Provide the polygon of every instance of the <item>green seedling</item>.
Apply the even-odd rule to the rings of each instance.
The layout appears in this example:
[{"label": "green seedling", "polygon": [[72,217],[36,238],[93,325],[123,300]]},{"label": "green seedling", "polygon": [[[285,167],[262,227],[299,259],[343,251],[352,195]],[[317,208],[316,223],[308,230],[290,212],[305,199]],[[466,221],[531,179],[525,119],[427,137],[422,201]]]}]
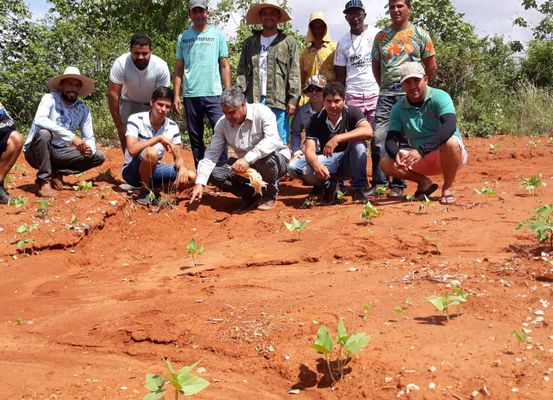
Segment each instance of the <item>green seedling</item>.
[{"label": "green seedling", "polygon": [[419,213],[426,213],[428,212],[428,208],[435,202],[431,200],[425,195],[424,194],[424,199],[419,205]]},{"label": "green seedling", "polygon": [[521,189],[526,189],[529,193],[531,196],[535,196],[536,192],[539,187],[545,187],[546,183],[541,180],[542,175],[540,173],[539,175],[535,175],[524,179],[520,186]]},{"label": "green seedling", "polygon": [[475,193],[482,197],[483,196],[496,196],[497,194],[494,190],[488,187],[484,187],[480,190],[476,189],[474,189]]},{"label": "green seedling", "polygon": [[516,338],[519,343],[525,343],[527,339],[527,337],[525,333],[523,332],[519,332],[515,330],[513,330],[512,333]]},{"label": "green seedling", "polygon": [[13,183],[14,179],[12,174],[7,174],[4,179],[4,184],[5,186],[9,186]]},{"label": "green seedling", "polygon": [[111,168],[108,168],[107,170],[103,172],[103,175],[106,177],[111,178],[113,177],[112,173]]},{"label": "green seedling", "polygon": [[377,210],[378,209],[369,202],[371,201],[367,201],[367,202],[363,207],[363,212],[361,213],[360,218],[363,219],[366,225],[371,224],[372,224],[372,219],[378,216],[382,213],[381,212]]},{"label": "green seedling", "polygon": [[204,250],[203,244],[199,246],[194,238],[192,238],[188,243],[186,248],[186,252],[192,257],[194,267],[198,266],[197,265],[197,262],[200,256],[203,254]]},{"label": "green seedling", "polygon": [[291,223],[285,222],[284,222],[286,229],[290,231],[290,232],[294,232],[296,236],[296,240],[300,240],[301,238],[301,233],[307,226],[310,222],[309,220],[301,221],[293,217],[292,221]]},{"label": "green seedling", "polygon": [[495,143],[496,144],[490,144],[489,147],[489,153],[494,154],[498,152],[501,146],[500,145]]},{"label": "green seedling", "polygon": [[396,306],[395,305],[394,310],[396,313],[401,314],[405,312],[405,308],[401,306]]},{"label": "green seedling", "polygon": [[15,243],[18,249],[24,252],[26,251],[26,246],[35,242],[30,236],[33,231],[38,229],[39,225],[40,224],[36,223],[31,225],[24,223],[17,228],[16,233],[21,238]]},{"label": "green seedling", "polygon": [[83,180],[77,185],[73,186],[73,189],[76,191],[82,191],[87,192],[92,189],[93,183],[85,180]]},{"label": "green seedling", "polygon": [[518,230],[526,226],[532,233],[533,231],[536,235],[537,240],[541,243],[549,241],[549,247],[553,248],[553,204],[544,204],[534,210],[534,215],[530,218],[521,222],[514,227]]},{"label": "green seedling", "polygon": [[371,309],[372,308],[372,304],[371,303],[367,303],[363,305],[363,314],[360,316],[365,320],[367,316],[367,315]]},{"label": "green seedling", "polygon": [[20,208],[24,206],[28,201],[28,197],[24,196],[18,196],[9,200],[9,205],[15,206],[16,208]]},{"label": "green seedling", "polygon": [[345,195],[342,191],[338,189],[336,192],[336,197],[338,201],[339,204],[343,203],[345,199]]},{"label": "green seedling", "polygon": [[450,282],[450,285],[455,293],[453,294],[446,292],[441,296],[432,295],[425,300],[429,302],[442,312],[445,312],[447,321],[449,321],[449,311],[451,306],[456,306],[466,302],[468,298],[468,294],[463,293],[461,289],[452,282]]},{"label": "green seedling", "polygon": [[412,194],[408,194],[410,195],[406,195],[405,198],[408,202],[413,202],[415,200],[415,196]]},{"label": "green seedling", "polygon": [[541,144],[540,140],[532,140],[534,141],[529,141],[529,144],[533,146],[535,148],[536,148]]},{"label": "green seedling", "polygon": [[198,366],[200,361],[188,366],[186,366],[177,371],[175,371],[171,363],[167,358],[163,358],[168,370],[167,383],[162,376],[155,374],[147,374],[145,387],[150,392],[144,396],[143,400],[156,400],[165,397],[167,390],[165,387],[168,384],[173,386],[175,392],[174,399],[178,400],[180,393],[184,396],[191,396],[200,392],[209,386],[209,381],[191,374],[190,372]]},{"label": "green seedling", "polygon": [[[353,333],[348,334],[342,317],[340,319],[337,330],[336,341],[339,347],[339,353],[337,361],[338,367],[339,379],[343,378],[344,368],[348,361],[349,357],[367,345],[371,339],[365,332]],[[317,337],[315,342],[310,346],[319,353],[324,355],[332,382],[337,383],[332,370],[330,357],[334,349],[333,339],[325,325],[321,325],[317,333]]]},{"label": "green seedling", "polygon": [[47,215],[48,215],[50,207],[50,203],[44,199],[41,199],[34,202],[38,204],[37,213],[39,218],[43,218]]},{"label": "green seedling", "polygon": [[375,193],[378,197],[382,197],[387,196],[387,194],[388,192],[386,187],[384,186],[377,186],[375,189]]},{"label": "green seedling", "polygon": [[77,216],[74,214],[73,213],[70,220],[70,224],[73,226],[77,224],[78,220]]}]

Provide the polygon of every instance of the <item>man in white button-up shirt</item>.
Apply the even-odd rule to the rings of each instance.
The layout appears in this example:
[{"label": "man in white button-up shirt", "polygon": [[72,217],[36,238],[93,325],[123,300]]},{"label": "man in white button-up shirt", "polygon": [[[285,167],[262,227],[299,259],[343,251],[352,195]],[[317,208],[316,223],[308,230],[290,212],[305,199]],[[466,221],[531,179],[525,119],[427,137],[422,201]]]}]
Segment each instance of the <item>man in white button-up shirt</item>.
[{"label": "man in white button-up shirt", "polygon": [[[281,141],[277,130],[276,119],[273,113],[268,107],[261,104],[250,104],[246,103],[243,93],[237,89],[233,88],[224,90],[221,96],[221,104],[224,115],[215,126],[212,141],[205,153],[205,157],[199,162],[196,182],[190,202],[196,199],[201,199],[205,186],[208,182],[243,199],[242,204],[235,212],[243,212],[255,207],[260,210],[269,210],[275,207],[278,191],[278,179],[286,173],[287,165],[290,155],[290,151]],[[267,185],[263,190],[262,195],[256,195],[253,188],[244,176],[249,167],[257,170]],[[223,166],[215,166],[222,152],[226,149],[228,144],[235,153],[238,158],[230,158]]]},{"label": "man in white button-up shirt", "polygon": [[[92,119],[88,107],[77,98],[91,95],[94,89],[94,81],[80,74],[79,70],[74,67],[67,67],[63,74],[50,79],[47,84],[52,92],[43,96],[39,105],[29,134],[23,148],[27,162],[33,167],[37,169],[36,182],[39,186],[38,195],[42,197],[55,197],[54,189],[61,190],[63,183],[61,176],[80,173],[100,165],[105,161],[105,156],[101,151],[97,151],[92,124]],[[78,128],[81,132],[80,137],[74,133]]]}]

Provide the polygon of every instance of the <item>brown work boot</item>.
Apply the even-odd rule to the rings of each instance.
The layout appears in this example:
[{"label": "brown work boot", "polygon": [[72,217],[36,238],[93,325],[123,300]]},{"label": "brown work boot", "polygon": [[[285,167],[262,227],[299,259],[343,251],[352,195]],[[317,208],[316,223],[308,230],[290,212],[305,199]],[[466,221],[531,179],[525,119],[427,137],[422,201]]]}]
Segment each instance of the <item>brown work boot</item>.
[{"label": "brown work boot", "polygon": [[55,197],[55,192],[52,187],[50,182],[48,181],[43,181],[39,183],[39,189],[36,194],[40,197]]},{"label": "brown work boot", "polygon": [[51,183],[51,187],[56,190],[62,190],[64,182],[63,181],[63,176],[61,173],[57,172],[52,175]]}]

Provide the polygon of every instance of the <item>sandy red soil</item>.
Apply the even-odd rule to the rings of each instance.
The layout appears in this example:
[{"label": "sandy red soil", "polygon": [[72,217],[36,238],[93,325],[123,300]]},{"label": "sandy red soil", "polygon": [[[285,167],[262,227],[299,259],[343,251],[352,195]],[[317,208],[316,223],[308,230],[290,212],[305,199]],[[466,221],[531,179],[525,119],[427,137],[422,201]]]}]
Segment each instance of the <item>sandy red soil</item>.
[{"label": "sandy red soil", "polygon": [[[489,139],[469,139],[470,164],[460,173],[456,187],[457,205],[446,207],[434,202],[425,214],[418,211],[419,204],[385,199],[373,202],[382,213],[368,227],[360,219],[362,205],[350,203],[327,207],[299,208],[309,190],[296,181],[283,183],[277,209],[232,216],[238,201],[229,195],[209,197],[196,207],[186,206],[187,194],[177,195],[178,205],[155,212],[133,204],[126,192],[116,191],[122,157],[118,149],[107,149],[109,163],[99,170],[66,179],[69,184],[50,205],[47,216],[38,219],[33,170],[21,159],[12,173],[11,193],[29,198],[20,209],[5,206],[0,209],[0,358],[2,399],[143,399],[145,374],[163,372],[162,357],[168,357],[179,367],[202,359],[200,375],[211,383],[198,399],[398,399],[553,399],[553,332],[551,328],[553,249],[540,245],[530,231],[513,229],[542,202],[553,202],[553,147],[543,137],[535,147],[529,138],[506,136]],[[346,376],[333,387],[320,356],[310,347],[322,322],[334,332],[341,316],[349,329],[370,334],[371,342],[351,359]],[[462,309],[455,308],[450,322],[425,299],[444,292],[450,279],[458,280],[464,290],[474,292]],[[23,223],[39,223],[39,229],[30,234],[34,242],[24,254],[17,251],[15,230]],[[546,184],[532,197],[518,187],[524,178],[541,173]],[[282,224],[293,217],[312,221],[297,242]],[[204,245],[205,251],[196,267],[184,248],[192,237]],[[82,179],[97,179],[94,188],[84,194],[70,187]],[[527,330],[528,342],[519,344],[511,331]],[[479,196],[473,189],[494,188],[496,196]],[[110,166],[114,180],[97,177]],[[492,142],[501,146],[495,155],[488,150]],[[301,389],[299,394],[287,394],[291,388]]]}]

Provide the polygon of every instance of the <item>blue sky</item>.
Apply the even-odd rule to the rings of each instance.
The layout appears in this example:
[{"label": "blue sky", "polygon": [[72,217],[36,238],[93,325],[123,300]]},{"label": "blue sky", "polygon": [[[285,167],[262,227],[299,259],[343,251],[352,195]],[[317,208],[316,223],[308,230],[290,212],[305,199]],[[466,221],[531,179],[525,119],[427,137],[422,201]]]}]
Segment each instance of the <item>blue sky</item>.
[{"label": "blue sky", "polygon": [[[525,42],[531,39],[531,30],[513,26],[513,22],[516,17],[522,16],[534,23],[539,20],[539,13],[523,10],[520,0],[452,0],[459,11],[465,13],[465,20],[475,25],[479,34],[484,35],[492,35],[496,34],[504,36],[508,40],[518,40]],[[309,15],[315,9],[323,10],[329,19],[329,28],[334,40],[338,40],[343,34],[347,33],[348,28],[342,12],[346,0],[318,0],[314,2],[303,0],[287,0],[292,10],[293,19],[292,24],[301,33],[305,33]],[[388,0],[363,0],[367,13],[366,23],[373,25],[379,18],[386,16],[384,7]],[[45,0],[26,0],[36,19],[44,14],[50,6]],[[226,32],[232,36],[232,28]],[[209,0],[211,4],[217,0]]]}]

